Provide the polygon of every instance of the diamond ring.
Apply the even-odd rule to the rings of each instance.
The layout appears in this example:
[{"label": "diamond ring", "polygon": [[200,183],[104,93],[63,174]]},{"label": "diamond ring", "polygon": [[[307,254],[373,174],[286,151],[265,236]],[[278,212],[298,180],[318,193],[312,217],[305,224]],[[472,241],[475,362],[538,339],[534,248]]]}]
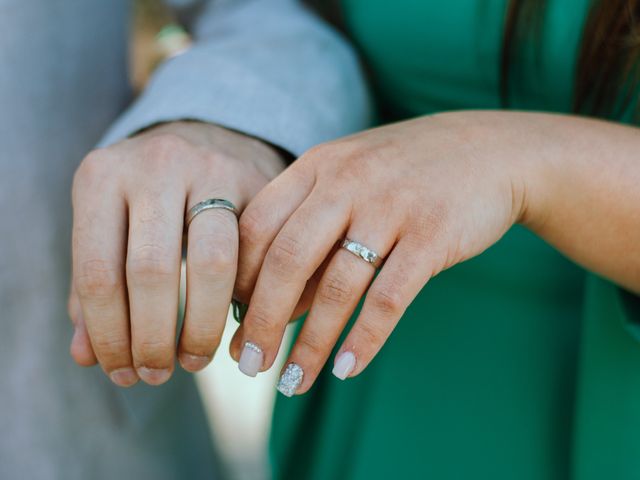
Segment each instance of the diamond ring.
[{"label": "diamond ring", "polygon": [[370,264],[377,269],[381,267],[383,263],[383,260],[375,251],[371,250],[363,245],[348,238],[345,238],[340,246]]}]

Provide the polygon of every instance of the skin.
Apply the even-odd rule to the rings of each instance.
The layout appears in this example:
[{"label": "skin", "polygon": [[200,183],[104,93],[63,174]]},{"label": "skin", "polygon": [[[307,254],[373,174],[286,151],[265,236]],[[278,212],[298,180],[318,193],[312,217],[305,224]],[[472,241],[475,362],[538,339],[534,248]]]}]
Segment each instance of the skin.
[{"label": "skin", "polygon": [[[258,345],[264,352],[263,371],[273,364],[289,319],[308,309],[309,314],[288,359],[304,368],[304,379],[296,393],[306,392],[314,382],[361,297],[366,294],[365,305],[337,354],[350,350],[357,357],[351,377],[361,373],[385,343],[404,311],[429,280],[445,269],[481,253],[497,241],[515,223],[523,224],[578,264],[640,294],[640,129],[572,116],[537,113],[462,111],[424,117],[364,132],[316,147],[304,155],[258,194],[240,218],[240,254],[235,296],[249,304],[247,315],[231,343],[231,355],[238,360],[245,341]],[[372,249],[387,260],[377,277],[373,266],[335,245],[346,236]]]},{"label": "skin", "polygon": [[[92,152],[83,160],[75,175],[72,196],[74,216],[73,237],[73,269],[69,313],[76,330],[71,345],[71,355],[79,365],[89,366],[99,362],[103,370],[118,386],[131,386],[141,379],[152,386],[165,383],[173,372],[176,354],[176,327],[185,211],[196,203],[209,198],[224,198],[233,202],[241,212],[254,195],[284,168],[284,162],[275,149],[255,139],[217,126],[194,122],[174,122],[153,128],[109,148]],[[208,210],[197,216],[190,225],[187,243],[187,294],[185,318],[177,349],[178,358],[183,368],[190,371],[200,370],[209,363],[219,344],[234,286],[238,253],[238,225],[233,213],[223,210]]]}]

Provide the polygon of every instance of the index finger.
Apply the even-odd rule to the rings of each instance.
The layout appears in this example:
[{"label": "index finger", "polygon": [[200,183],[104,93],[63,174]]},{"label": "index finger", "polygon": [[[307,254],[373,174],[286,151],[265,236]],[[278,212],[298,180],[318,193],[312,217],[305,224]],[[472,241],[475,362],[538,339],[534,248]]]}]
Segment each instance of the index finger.
[{"label": "index finger", "polygon": [[287,220],[305,200],[313,188],[314,182],[313,172],[297,161],[259,192],[243,212],[239,220],[239,255],[236,280],[234,289],[235,297],[243,302],[248,303],[259,274],[263,261],[272,242]]}]

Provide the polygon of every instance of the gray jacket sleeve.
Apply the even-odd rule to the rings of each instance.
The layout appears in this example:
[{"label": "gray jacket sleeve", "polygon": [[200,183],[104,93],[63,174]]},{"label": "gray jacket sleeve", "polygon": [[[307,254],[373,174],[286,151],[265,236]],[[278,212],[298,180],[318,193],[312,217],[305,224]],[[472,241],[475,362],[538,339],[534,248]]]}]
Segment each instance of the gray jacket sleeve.
[{"label": "gray jacket sleeve", "polygon": [[341,36],[295,0],[215,0],[206,3],[193,21],[194,46],[185,53],[167,61],[158,68],[144,92],[107,133],[101,144],[108,145],[153,124],[183,119],[190,119],[213,123],[260,138],[297,155],[314,145],[367,127],[371,120],[371,108],[365,83],[356,55]]}]

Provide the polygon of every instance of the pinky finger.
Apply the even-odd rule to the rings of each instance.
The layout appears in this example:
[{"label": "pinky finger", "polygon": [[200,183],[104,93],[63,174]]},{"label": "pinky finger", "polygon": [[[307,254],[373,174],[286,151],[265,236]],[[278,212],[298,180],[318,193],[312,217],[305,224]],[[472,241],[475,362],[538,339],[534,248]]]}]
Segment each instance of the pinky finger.
[{"label": "pinky finger", "polygon": [[81,366],[92,366],[97,363],[97,359],[93,350],[83,317],[79,299],[72,285],[72,289],[70,294],[68,308],[70,317],[74,327],[74,333],[71,341],[70,350],[70,354],[76,363]]},{"label": "pinky finger", "polygon": [[386,261],[382,269],[368,290],[361,312],[348,335],[345,339],[334,360],[333,374],[341,380],[358,375],[365,369],[382,347],[393,331],[407,308],[430,278],[433,271],[430,267],[429,258],[423,249],[418,249],[414,242],[407,241],[405,237],[398,242]]}]

